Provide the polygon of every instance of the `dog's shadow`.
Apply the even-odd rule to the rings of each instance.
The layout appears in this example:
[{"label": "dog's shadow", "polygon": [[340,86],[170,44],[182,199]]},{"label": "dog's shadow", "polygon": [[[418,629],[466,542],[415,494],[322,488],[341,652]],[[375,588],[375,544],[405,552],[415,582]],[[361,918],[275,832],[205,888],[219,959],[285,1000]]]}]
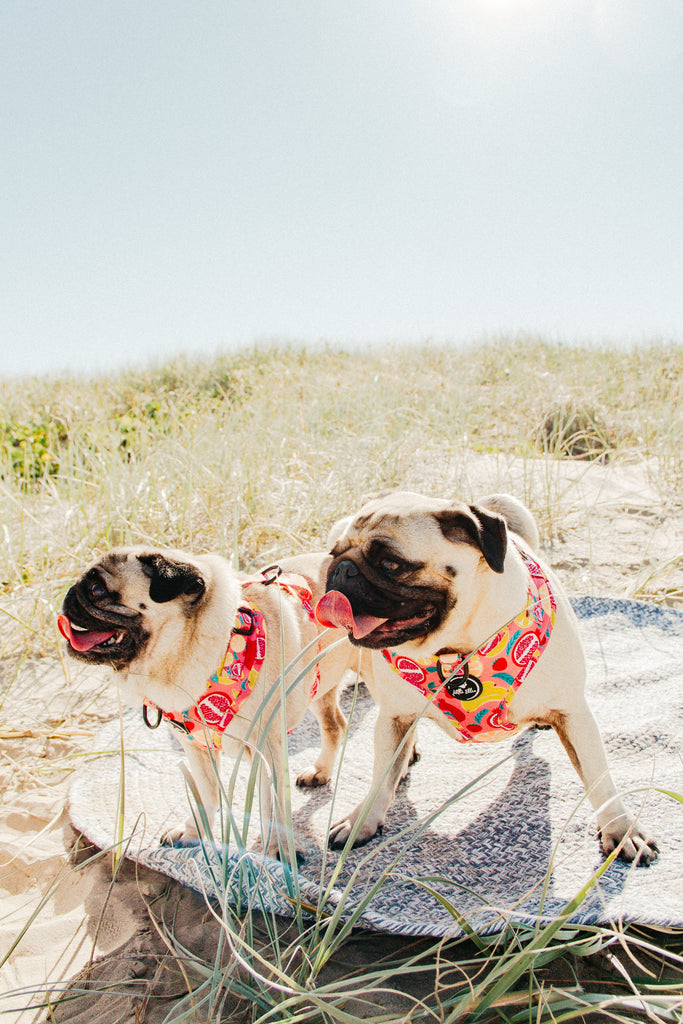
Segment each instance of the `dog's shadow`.
[{"label": "dog's shadow", "polygon": [[[446,801],[443,813],[427,823],[423,812],[411,798],[415,786],[432,785],[445,789],[443,779],[420,778],[420,765],[414,767],[412,779],[401,785],[388,814],[384,832],[365,846],[344,855],[341,867],[336,852],[326,851],[327,866],[338,871],[337,887],[342,889],[356,871],[354,889],[361,892],[385,874],[386,881],[372,905],[376,912],[391,917],[394,907],[405,917],[406,908],[414,907],[414,914],[432,913],[432,904],[437,918],[447,913],[437,906],[437,897],[425,895],[427,886],[472,921],[483,912],[489,922],[512,916],[534,923],[538,916],[552,917],[565,907],[568,893],[556,891],[552,863],[557,851],[557,822],[551,822],[551,764],[533,750],[538,731],[531,729],[516,738],[509,749],[513,757],[512,771],[505,786],[469,821]],[[312,851],[302,869],[307,878],[318,881],[322,870],[322,845],[324,839],[312,826],[311,818],[331,796],[329,789],[313,792],[292,818],[295,831],[304,836]],[[601,881],[603,897],[614,898],[623,888],[629,867],[615,863]],[[448,783],[452,792],[468,781],[463,778]],[[486,799],[485,780],[477,783],[482,801]],[[597,891],[590,896],[591,904],[601,898]],[[367,710],[363,709],[356,728],[361,726]],[[505,763],[495,771],[506,771]],[[457,751],[452,764],[457,766]]]},{"label": "dog's shadow", "polygon": [[[420,836],[412,867],[422,875],[439,877],[445,881],[434,887],[444,895],[450,895],[456,906],[471,911],[484,904],[505,913],[519,903],[535,907],[553,896],[553,877],[550,869],[553,841],[550,814],[551,770],[549,763],[533,751],[533,732],[528,732],[517,738],[512,745],[513,767],[507,785],[470,822],[449,834],[437,821]],[[404,819],[417,814],[410,800],[409,786],[396,808],[403,811]],[[482,800],[486,793],[486,780],[481,781]]]}]

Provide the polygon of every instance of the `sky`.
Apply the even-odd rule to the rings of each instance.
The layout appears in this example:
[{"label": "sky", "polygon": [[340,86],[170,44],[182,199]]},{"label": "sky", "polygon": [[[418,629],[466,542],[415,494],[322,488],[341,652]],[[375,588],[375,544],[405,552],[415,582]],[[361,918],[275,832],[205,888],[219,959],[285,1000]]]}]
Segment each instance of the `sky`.
[{"label": "sky", "polygon": [[210,354],[279,340],[368,345],[385,341],[462,341],[527,331],[565,342],[683,340],[683,3],[679,0],[79,0],[4,0],[0,6],[0,375],[102,371],[185,353]]}]

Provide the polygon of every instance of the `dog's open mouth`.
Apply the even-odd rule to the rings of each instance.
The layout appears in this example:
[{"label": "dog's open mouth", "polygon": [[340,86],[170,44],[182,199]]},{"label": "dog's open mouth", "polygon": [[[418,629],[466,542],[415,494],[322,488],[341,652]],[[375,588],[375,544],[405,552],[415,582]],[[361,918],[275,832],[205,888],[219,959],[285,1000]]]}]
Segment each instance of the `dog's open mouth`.
[{"label": "dog's open mouth", "polygon": [[437,610],[434,605],[426,605],[418,614],[399,619],[379,617],[363,613],[354,613],[350,601],[342,592],[332,590],[326,593],[318,602],[315,612],[318,622],[323,626],[335,628],[343,628],[358,641],[364,641],[363,646],[380,646],[383,641],[388,641],[398,636],[416,636],[429,631],[428,626]]},{"label": "dog's open mouth", "polygon": [[89,630],[74,623],[65,614],[59,614],[57,621],[57,625],[60,633],[68,642],[74,651],[85,653],[115,648],[121,644],[125,637],[125,630],[101,631]]}]

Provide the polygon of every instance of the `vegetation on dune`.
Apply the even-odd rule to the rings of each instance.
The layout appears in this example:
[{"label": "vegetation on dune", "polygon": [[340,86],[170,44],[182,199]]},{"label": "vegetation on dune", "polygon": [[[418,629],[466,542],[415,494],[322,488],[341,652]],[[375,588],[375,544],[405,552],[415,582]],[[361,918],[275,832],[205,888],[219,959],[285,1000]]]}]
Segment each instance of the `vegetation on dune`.
[{"label": "vegetation on dune", "polygon": [[[468,495],[468,459],[474,452],[502,456],[649,460],[666,506],[680,505],[683,480],[682,349],[666,344],[625,350],[571,347],[524,338],[463,347],[398,345],[352,352],[334,348],[270,347],[207,360],[179,358],[168,364],[90,380],[67,376],[6,382],[0,407],[0,503],[4,533],[0,554],[0,585],[4,599],[22,599],[19,617],[44,637],[51,634],[49,613],[75,568],[109,546],[139,541],[200,550],[217,549],[241,566],[321,545],[331,522],[378,488],[403,485],[434,493]],[[25,647],[26,632],[10,628],[3,633],[0,655]]]},{"label": "vegetation on dune", "polygon": [[[572,461],[646,466],[664,513],[679,515],[683,504],[683,348],[662,344],[623,349],[554,345],[531,337],[454,347],[426,344],[347,351],[329,345],[311,349],[275,346],[207,359],[178,358],[165,365],[92,379],[65,376],[6,381],[0,401],[0,612],[4,618],[0,654],[13,669],[7,673],[10,688],[22,656],[57,652],[54,612],[77,571],[108,546],[135,542],[221,552],[242,568],[322,545],[329,525],[378,488],[401,485],[433,493],[470,497],[472,460],[491,458],[493,467],[520,462],[519,484],[548,535],[563,512],[550,475],[543,495],[532,488],[527,466]],[[297,918],[290,926],[221,908],[214,911],[218,953],[214,964],[191,957],[166,921],[158,926],[164,945],[195,984],[193,995],[169,1009],[168,1020],[340,1021],[387,1020],[384,997],[408,979],[435,970],[434,990],[425,1000],[405,999],[405,1021],[532,1021],[610,1019],[681,1020],[682,938],[639,929],[569,927],[562,918],[534,929],[516,928],[498,936],[422,945],[388,954],[385,960],[326,979],[321,968],[343,949],[347,929],[341,920]],[[80,993],[97,986],[97,967],[73,986],[67,995],[77,1009]],[[679,569],[676,553],[660,572]]]}]

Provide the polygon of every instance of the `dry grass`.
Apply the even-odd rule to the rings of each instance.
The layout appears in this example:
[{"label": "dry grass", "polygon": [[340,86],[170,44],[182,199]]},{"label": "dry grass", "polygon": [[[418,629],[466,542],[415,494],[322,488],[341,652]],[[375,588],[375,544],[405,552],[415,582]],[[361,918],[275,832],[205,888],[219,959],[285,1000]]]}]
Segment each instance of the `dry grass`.
[{"label": "dry grass", "polygon": [[[4,618],[0,655],[53,651],[55,605],[75,569],[108,546],[136,541],[223,552],[241,565],[322,545],[330,523],[376,488],[404,484],[433,493],[469,495],[471,454],[486,452],[499,459],[566,456],[568,423],[557,428],[558,409],[571,408],[574,421],[599,425],[600,437],[584,443],[581,454],[648,463],[666,510],[683,505],[682,350],[669,345],[627,350],[570,348],[522,338],[461,349],[425,345],[350,353],[328,347],[312,351],[272,348],[206,362],[179,360],[162,367],[100,379],[48,378],[6,383],[0,414],[0,494],[3,530],[0,549],[0,589]],[[525,493],[549,534],[560,511],[550,478],[546,494]],[[554,415],[557,430],[542,429]]]},{"label": "dry grass", "polygon": [[[429,345],[348,352],[329,347],[312,350],[270,348],[207,361],[177,360],[164,366],[92,380],[65,377],[6,382],[0,407],[0,612],[4,620],[0,641],[2,741],[24,741],[54,756],[48,765],[39,757],[16,767],[40,782],[46,772],[66,771],[97,720],[95,694],[66,686],[62,705],[27,724],[3,713],[28,657],[60,656],[54,620],[63,592],[86,562],[109,546],[137,541],[224,553],[241,567],[323,545],[328,526],[371,491],[400,484],[426,492],[474,497],[473,461],[485,457],[495,485],[508,487],[513,461],[516,490],[537,514],[546,543],[561,550],[568,515],[556,468],[567,457],[647,470],[648,485],[658,498],[657,520],[680,519],[683,506],[683,349],[665,344],[622,350],[560,346],[530,337],[456,349]],[[597,928],[565,933],[559,920],[546,933],[480,943],[481,948],[436,950],[442,973],[458,980],[444,1004],[441,993],[411,1011],[410,1020],[567,1020],[600,1017],[680,1020],[680,940],[618,935]],[[422,967],[423,959],[401,961],[400,956],[322,992],[296,965],[307,941],[299,934],[281,945],[277,966],[281,989],[262,984],[253,991],[240,973],[253,1020],[358,1020],[344,1009],[347,988],[381,1002],[379,989]],[[633,579],[633,594],[653,599],[680,601],[681,552],[654,556]],[[594,990],[571,985],[577,957],[613,957],[624,950],[621,996],[613,976]],[[222,921],[227,944],[239,948],[254,969],[264,969],[245,921]],[[206,963],[206,1007],[217,1004],[222,974]],[[565,995],[545,966],[556,959],[569,967]],[[651,958],[643,972],[628,959],[646,957]],[[657,976],[675,978],[668,989],[659,985]],[[590,508],[577,511],[589,522]]]}]

